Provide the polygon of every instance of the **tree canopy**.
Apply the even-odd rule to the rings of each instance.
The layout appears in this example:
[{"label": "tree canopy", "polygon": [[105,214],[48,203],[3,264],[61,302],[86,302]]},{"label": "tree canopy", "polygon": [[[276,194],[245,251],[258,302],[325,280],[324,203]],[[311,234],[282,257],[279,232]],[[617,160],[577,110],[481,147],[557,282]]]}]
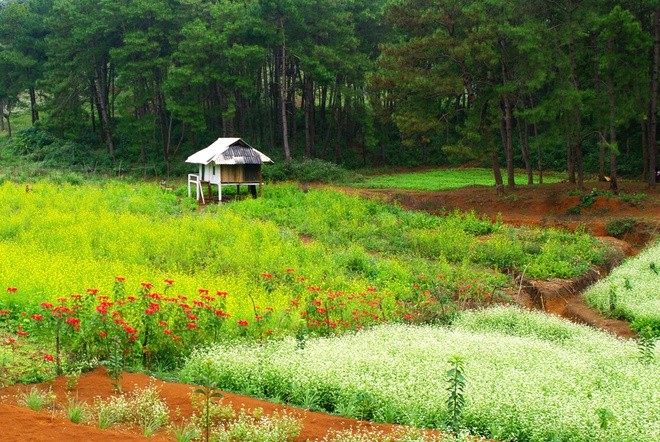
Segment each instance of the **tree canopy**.
[{"label": "tree canopy", "polygon": [[10,130],[12,110],[25,106],[35,127],[99,152],[110,166],[119,161],[137,165],[156,164],[164,171],[174,162],[221,136],[242,136],[277,158],[320,158],[352,166],[391,164],[454,164],[470,160],[491,165],[500,186],[515,186],[513,168],[527,168],[529,183],[542,178],[543,168],[567,170],[567,178],[581,188],[587,172],[609,180],[616,191],[617,175],[644,176],[652,186],[657,162],[657,104],[660,55],[660,1],[564,0],[374,0],[0,0],[0,102],[3,116],[1,130]]}]

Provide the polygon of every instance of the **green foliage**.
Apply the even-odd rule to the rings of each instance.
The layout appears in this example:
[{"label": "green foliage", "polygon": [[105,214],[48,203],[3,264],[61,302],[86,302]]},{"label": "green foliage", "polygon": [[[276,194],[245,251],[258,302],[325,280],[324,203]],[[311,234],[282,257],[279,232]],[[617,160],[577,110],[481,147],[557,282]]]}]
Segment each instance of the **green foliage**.
[{"label": "green foliage", "polygon": [[636,225],[636,221],[633,219],[626,218],[624,219],[619,219],[610,221],[606,224],[605,228],[607,235],[615,237],[620,238],[624,236],[624,235],[633,231]]},{"label": "green foliage", "polygon": [[358,181],[362,178],[355,173],[347,170],[333,163],[318,159],[307,159],[299,161],[278,162],[273,165],[267,165],[263,170],[264,179],[268,181],[278,182],[279,181],[297,181],[303,183],[319,182],[339,184],[352,183]]}]

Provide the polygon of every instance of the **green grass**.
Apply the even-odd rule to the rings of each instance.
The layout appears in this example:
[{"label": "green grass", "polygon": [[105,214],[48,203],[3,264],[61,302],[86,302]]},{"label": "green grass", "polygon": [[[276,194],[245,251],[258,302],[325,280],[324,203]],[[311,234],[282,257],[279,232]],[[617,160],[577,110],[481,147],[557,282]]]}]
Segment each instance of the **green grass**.
[{"label": "green grass", "polygon": [[[470,168],[468,169],[445,169],[408,173],[398,173],[367,177],[362,181],[354,183],[351,186],[365,188],[383,188],[417,190],[434,191],[448,190],[470,186],[495,186],[492,170],[481,168]],[[559,181],[561,178],[556,174],[544,174],[544,182],[550,183]],[[517,171],[516,182],[521,185],[527,183],[526,173]],[[535,174],[535,180],[539,179]]]},{"label": "green grass", "polygon": [[453,265],[466,264],[483,268],[525,270],[528,276],[540,278],[578,276],[593,265],[602,263],[606,247],[583,232],[570,233],[551,229],[512,228],[480,218],[473,213],[456,212],[442,218],[419,212],[407,211],[399,207],[371,201],[329,190],[316,190],[305,193],[291,185],[282,185],[268,189],[263,198],[244,201],[235,206],[225,206],[222,210],[228,213],[240,213],[246,217],[267,220],[334,247],[348,248],[358,245],[371,253],[377,253],[383,256],[410,257],[421,257],[428,260],[445,261]]},{"label": "green grass", "polygon": [[[586,441],[652,442],[660,439],[660,364],[641,364],[635,342],[620,340],[605,333],[544,314],[500,307],[483,311],[464,313],[449,327],[385,325],[362,332],[330,338],[308,340],[303,349],[294,339],[262,344],[220,345],[198,350],[188,361],[181,374],[183,380],[197,383],[210,359],[217,370],[218,387],[351,417],[425,427],[447,429],[447,397],[445,376],[450,356],[462,356],[467,384],[464,395],[466,402],[459,425],[475,434],[499,440],[534,441]],[[605,409],[615,417],[606,431],[599,426],[599,411]],[[656,361],[660,356],[660,349],[655,349]]]}]

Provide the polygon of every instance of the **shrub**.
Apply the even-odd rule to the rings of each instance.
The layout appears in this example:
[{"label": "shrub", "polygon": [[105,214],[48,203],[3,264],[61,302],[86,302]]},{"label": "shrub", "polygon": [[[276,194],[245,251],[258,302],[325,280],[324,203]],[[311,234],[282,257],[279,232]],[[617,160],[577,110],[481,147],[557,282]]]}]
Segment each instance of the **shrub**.
[{"label": "shrub", "polygon": [[605,227],[606,233],[610,236],[614,237],[619,238],[623,237],[624,235],[633,231],[636,225],[636,221],[632,219],[628,218],[618,219],[609,221]]}]

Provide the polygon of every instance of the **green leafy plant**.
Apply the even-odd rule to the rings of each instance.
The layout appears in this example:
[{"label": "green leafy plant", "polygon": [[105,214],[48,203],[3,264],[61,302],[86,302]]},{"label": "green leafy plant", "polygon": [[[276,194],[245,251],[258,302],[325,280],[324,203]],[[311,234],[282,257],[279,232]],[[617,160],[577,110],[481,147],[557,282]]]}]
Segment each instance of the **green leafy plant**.
[{"label": "green leafy plant", "polygon": [[449,393],[447,400],[448,427],[456,434],[458,431],[462,413],[466,403],[464,393],[467,382],[464,372],[464,362],[462,357],[458,355],[454,355],[448,360],[451,367],[446,373],[447,390]]},{"label": "green leafy plant", "polygon": [[202,375],[203,383],[201,387],[194,390],[194,393],[201,395],[203,399],[202,406],[202,431],[205,442],[209,441],[212,423],[213,409],[214,401],[221,400],[222,394],[214,388],[215,382],[213,378],[214,372],[214,366],[212,361],[208,360],[204,366]]},{"label": "green leafy plant", "polygon": [[122,381],[124,366],[124,358],[121,345],[119,338],[115,336],[111,345],[111,351],[105,364],[108,375],[115,392],[122,392],[121,379]]}]

